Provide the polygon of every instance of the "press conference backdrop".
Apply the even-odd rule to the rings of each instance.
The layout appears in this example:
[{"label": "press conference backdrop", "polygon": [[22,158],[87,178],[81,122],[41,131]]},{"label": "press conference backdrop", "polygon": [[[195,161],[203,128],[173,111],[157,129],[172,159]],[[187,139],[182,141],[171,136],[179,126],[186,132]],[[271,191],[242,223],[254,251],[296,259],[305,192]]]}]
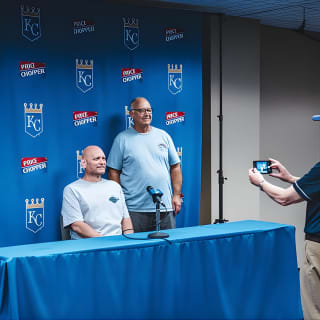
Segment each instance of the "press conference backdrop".
[{"label": "press conference backdrop", "polygon": [[154,111],[152,124],[168,132],[172,137],[182,162],[184,203],[177,220],[177,227],[199,224],[202,108],[201,50],[202,16],[198,14],[174,10],[123,5],[100,0],[39,1],[33,0],[23,2],[7,0],[2,2],[1,19],[0,79],[1,83],[1,123],[2,171],[0,183],[1,199],[0,228],[0,246],[60,240],[59,220],[63,187],[84,174],[79,162],[84,147],[93,144],[101,146],[107,155],[116,134],[132,125],[127,108],[131,99],[137,96],[144,96],[150,101]]}]

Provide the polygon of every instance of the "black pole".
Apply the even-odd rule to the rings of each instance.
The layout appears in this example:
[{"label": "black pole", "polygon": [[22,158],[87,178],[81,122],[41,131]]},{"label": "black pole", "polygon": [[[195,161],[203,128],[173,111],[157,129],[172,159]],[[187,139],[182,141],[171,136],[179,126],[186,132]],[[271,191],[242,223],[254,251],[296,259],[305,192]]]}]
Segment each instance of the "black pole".
[{"label": "black pole", "polygon": [[223,16],[221,13],[219,16],[219,85],[220,93],[219,114],[217,117],[219,121],[219,170],[217,171],[218,175],[219,193],[219,219],[216,219],[214,223],[224,223],[228,221],[223,218],[223,188],[224,182],[227,178],[223,177],[223,104],[222,91],[223,93],[222,87],[223,83],[222,78],[222,57],[223,59],[222,52],[222,22]]}]

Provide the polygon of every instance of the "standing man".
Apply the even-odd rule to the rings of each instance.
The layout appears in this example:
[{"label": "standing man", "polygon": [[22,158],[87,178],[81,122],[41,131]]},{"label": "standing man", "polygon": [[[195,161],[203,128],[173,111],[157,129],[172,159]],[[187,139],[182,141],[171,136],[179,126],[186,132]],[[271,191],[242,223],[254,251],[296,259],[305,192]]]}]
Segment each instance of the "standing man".
[{"label": "standing man", "polygon": [[132,223],[127,210],[123,193],[121,188],[117,183],[101,178],[106,169],[106,158],[104,152],[98,146],[88,146],[83,150],[81,164],[85,171],[83,178],[75,181],[64,188],[62,209],[61,214],[63,217],[63,223],[64,227],[70,227],[71,239],[76,239],[114,235],[119,235],[122,233],[133,233]]},{"label": "standing man", "polygon": [[305,260],[300,271],[301,293],[304,319],[320,319],[320,161],[307,173],[301,178],[292,176],[284,166],[278,160],[270,159],[272,162],[271,168],[277,169],[279,173],[271,173],[270,176],[273,176],[291,184],[290,188],[284,189],[276,186],[266,181],[263,177],[257,170],[253,168],[249,170],[249,179],[251,183],[259,187],[263,191],[272,199],[278,203],[285,206],[303,201],[307,201],[306,219],[305,226]]},{"label": "standing man", "polygon": [[176,214],[180,211],[181,205],[181,195],[182,175],[180,165],[180,161],[174,145],[170,136],[164,131],[151,126],[152,116],[152,109],[150,103],[143,96],[133,99],[130,105],[130,115],[134,122],[134,126],[118,134],[113,143],[107,162],[109,179],[116,181],[122,186],[125,196],[126,202],[134,228],[135,232],[142,232],[155,230],[155,205],[152,200],[146,189],[149,185],[163,192],[162,202],[165,204],[167,211],[163,208],[161,210],[161,222],[160,229],[166,229],[175,228],[176,224],[175,219]]}]

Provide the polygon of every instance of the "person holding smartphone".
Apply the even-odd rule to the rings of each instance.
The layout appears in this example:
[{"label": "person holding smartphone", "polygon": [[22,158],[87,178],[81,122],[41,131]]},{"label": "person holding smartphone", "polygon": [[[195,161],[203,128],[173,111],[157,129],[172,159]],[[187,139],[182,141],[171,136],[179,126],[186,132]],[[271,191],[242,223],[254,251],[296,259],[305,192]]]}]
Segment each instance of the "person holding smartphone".
[{"label": "person holding smartphone", "polygon": [[274,169],[278,172],[273,172],[268,175],[282,180],[291,184],[288,188],[283,188],[276,186],[265,180],[262,174],[255,168],[249,169],[249,179],[252,184],[259,187],[264,192],[272,199],[281,205],[285,206],[304,201],[307,201],[305,229],[305,259],[300,271],[301,293],[304,319],[320,319],[320,226],[320,162],[316,163],[302,178],[294,176],[277,160],[273,159],[269,159],[271,162],[270,168]]}]

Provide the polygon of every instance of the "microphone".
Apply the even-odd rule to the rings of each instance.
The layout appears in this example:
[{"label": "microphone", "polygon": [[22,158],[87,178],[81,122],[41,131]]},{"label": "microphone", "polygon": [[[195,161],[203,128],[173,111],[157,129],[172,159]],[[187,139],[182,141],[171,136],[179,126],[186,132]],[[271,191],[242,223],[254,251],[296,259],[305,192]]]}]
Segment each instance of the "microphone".
[{"label": "microphone", "polygon": [[314,115],[313,117],[312,115],[312,120],[316,121],[320,121],[320,115]]},{"label": "microphone", "polygon": [[150,186],[149,185],[146,189],[151,196],[152,196],[154,204],[155,203],[161,203],[161,198],[163,194],[160,189],[154,189],[154,188]]}]

